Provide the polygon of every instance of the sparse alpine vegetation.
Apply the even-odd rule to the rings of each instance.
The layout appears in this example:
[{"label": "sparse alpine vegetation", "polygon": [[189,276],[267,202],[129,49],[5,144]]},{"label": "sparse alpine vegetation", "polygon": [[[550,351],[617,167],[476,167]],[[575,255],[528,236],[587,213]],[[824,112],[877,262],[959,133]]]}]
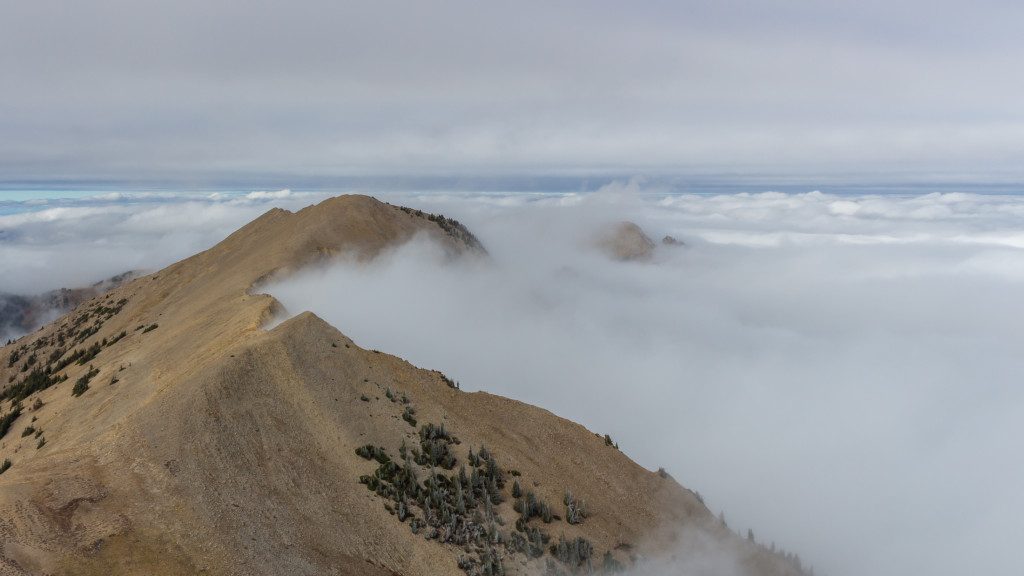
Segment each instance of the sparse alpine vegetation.
[{"label": "sparse alpine vegetation", "polygon": [[425,213],[420,210],[399,206],[399,209],[413,217],[421,218],[425,218],[429,221],[434,223],[448,236],[461,241],[467,246],[485,253],[484,248],[477,238],[462,224],[456,220],[437,214]]},{"label": "sparse alpine vegetation", "polygon": [[3,438],[6,434],[15,420],[21,415],[22,409],[20,403],[16,403],[10,412],[0,417],[0,438]]},{"label": "sparse alpine vegetation", "polygon": [[[538,517],[545,525],[561,518],[551,512],[551,507],[532,491],[524,495],[516,471],[510,491],[515,501],[513,508],[519,515],[513,528],[508,528],[499,509],[504,501],[505,479],[512,472],[502,470],[495,456],[482,443],[478,452],[469,447],[465,463],[454,473],[459,461],[454,448],[460,443],[443,424],[428,423],[419,428],[420,446],[409,450],[404,442],[398,450],[399,460],[393,460],[383,446],[365,445],[356,449],[356,454],[379,465],[374,472],[360,477],[359,481],[384,500],[385,510],[403,523],[407,523],[414,534],[422,534],[426,539],[458,546],[464,550],[457,560],[458,567],[471,576],[504,574],[505,566],[517,556],[526,561],[542,557],[549,551],[547,573],[554,574],[584,570],[592,572],[593,545],[581,536],[567,541],[564,535],[558,544],[549,546],[552,538],[539,527],[530,525],[530,520]],[[575,514],[585,517],[585,506],[566,491],[566,501]],[[610,550],[605,555],[605,569],[614,571],[622,568]]]},{"label": "sparse alpine vegetation", "polygon": [[72,390],[72,396],[80,396],[89,389],[89,381],[99,373],[99,369],[95,369],[90,366],[90,370],[84,375],[77,380]]},{"label": "sparse alpine vegetation", "polygon": [[[96,302],[90,305],[71,320],[65,319],[55,335],[41,337],[33,345],[32,350],[43,350],[46,360],[44,365],[36,360],[37,356],[34,352],[27,359],[20,372],[27,372],[21,380],[0,392],[0,400],[22,401],[32,394],[47,389],[68,379],[68,375],[59,373],[72,364],[83,365],[93,360],[106,348],[118,342],[127,336],[127,331],[123,330],[111,339],[104,338],[83,348],[78,348],[66,355],[65,343],[69,341],[73,344],[82,342],[97,332],[104,322],[120,312],[129,300],[122,298],[115,304],[108,304],[109,296],[106,301]],[[23,345],[11,352],[9,359],[9,367],[13,367],[23,355],[29,352],[28,345]],[[89,377],[85,380],[84,389],[76,383],[76,387],[83,392],[88,388]],[[89,328],[82,328],[91,319],[95,320]]]},{"label": "sparse alpine vegetation", "polygon": [[[629,567],[633,558],[658,551],[644,540],[648,529],[680,519],[702,521],[706,509],[666,510],[684,492],[678,485],[636,466],[586,430],[538,408],[487,394],[461,394],[454,379],[348,343],[337,329],[312,314],[303,314],[269,330],[253,330],[270,300],[250,288],[276,270],[296,270],[327,255],[376,257],[408,240],[410,233],[426,232],[456,252],[473,252],[447,236],[460,225],[446,218],[412,215],[364,197],[334,199],[296,213],[278,210],[208,250],[103,298],[91,300],[52,324],[0,350],[2,432],[15,431],[0,440],[0,464],[12,459],[20,469],[0,482],[0,519],[33,529],[20,543],[39,551],[40,561],[59,566],[67,560],[73,572],[107,574],[115,561],[153,556],[152,573],[232,572],[243,559],[247,573],[263,576],[303,571],[427,576],[444,570],[476,576],[503,574],[571,575]],[[68,502],[95,502],[86,514],[76,513],[70,532],[65,521]],[[164,495],[172,492],[196,494],[184,509]],[[789,570],[757,572],[758,576],[798,576]],[[98,487],[118,497],[100,504]],[[173,458],[187,446],[188,464]],[[151,447],[133,451],[132,444],[149,440]],[[82,399],[67,398],[74,382]],[[145,541],[152,534],[166,535],[168,540]],[[759,555],[755,544],[738,543]],[[571,506],[562,499],[571,487]]]}]

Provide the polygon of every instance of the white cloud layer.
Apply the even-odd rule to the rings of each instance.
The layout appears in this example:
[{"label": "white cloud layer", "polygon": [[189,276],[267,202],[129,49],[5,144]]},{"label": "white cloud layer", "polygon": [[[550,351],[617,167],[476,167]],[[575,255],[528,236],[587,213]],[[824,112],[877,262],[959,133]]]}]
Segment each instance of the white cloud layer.
[{"label": "white cloud layer", "polygon": [[[805,564],[831,576],[1021,574],[1024,567],[1015,549],[1022,540],[1024,403],[1020,293],[1024,267],[1024,197],[964,194],[880,195],[779,194],[679,195],[634,180],[590,194],[384,194],[381,199],[455,217],[476,233],[493,257],[489,266],[446,262],[430,244],[410,243],[374,263],[311,271],[270,289],[294,313],[310,308],[366,347],[390,352],[458,379],[464,390],[483,389],[536,404],[613,437],[627,454],[652,470],[663,466],[685,486],[700,491],[713,511],[723,510],[731,527],[800,554]],[[295,210],[320,199],[318,195],[271,193],[193,197],[119,197],[43,203],[31,211],[0,216],[0,290],[21,292],[76,285],[134,268],[155,269],[210,246],[273,205]],[[653,263],[615,263],[588,248],[586,240],[596,226],[624,219],[639,223],[656,241],[667,234],[685,242],[685,247],[658,246]]]},{"label": "white cloud layer", "polygon": [[[458,379],[465,390],[483,389],[540,405],[616,439],[627,453],[652,470],[663,465],[685,485],[702,493],[713,510],[723,509],[732,526],[799,553],[821,571],[835,576],[969,573],[1016,574],[1024,566],[1012,551],[1022,537],[1024,467],[1019,460],[1024,418],[1024,391],[1016,384],[1024,367],[1019,300],[1024,259],[1020,246],[1024,198],[952,194],[913,197],[762,194],[707,197],[644,195],[633,185],[590,196],[546,197],[530,202],[508,197],[396,197],[391,200],[456,217],[475,231],[494,256],[492,265],[451,264],[430,244],[412,243],[369,265],[346,265],[309,273],[269,290],[294,312],[310,308],[365,346],[389,351]],[[589,229],[617,219],[635,220],[656,238],[669,234],[688,243],[684,248],[659,247],[654,264],[615,263],[584,247]]]},{"label": "white cloud layer", "polygon": [[274,205],[295,209],[309,204],[324,196],[285,192],[255,192],[247,195],[223,194],[195,195],[110,193],[69,200],[40,200],[21,202],[0,202],[0,292],[31,295],[55,289],[83,287],[130,270],[155,270],[208,248]]}]

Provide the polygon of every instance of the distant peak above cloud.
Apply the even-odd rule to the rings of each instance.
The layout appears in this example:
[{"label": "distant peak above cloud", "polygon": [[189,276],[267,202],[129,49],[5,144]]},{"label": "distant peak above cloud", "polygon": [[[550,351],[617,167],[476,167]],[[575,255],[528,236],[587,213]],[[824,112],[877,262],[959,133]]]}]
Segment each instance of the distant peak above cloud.
[{"label": "distant peak above cloud", "polygon": [[622,261],[649,261],[654,255],[655,244],[639,226],[632,222],[619,222],[607,225],[596,233],[595,245],[604,253],[614,259]]}]

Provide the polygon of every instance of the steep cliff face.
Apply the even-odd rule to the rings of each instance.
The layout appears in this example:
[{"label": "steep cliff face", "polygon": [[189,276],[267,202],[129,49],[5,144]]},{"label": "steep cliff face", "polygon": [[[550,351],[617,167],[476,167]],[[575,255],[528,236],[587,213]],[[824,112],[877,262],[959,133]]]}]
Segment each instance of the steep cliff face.
[{"label": "steep cliff face", "polygon": [[[311,313],[302,313],[269,330],[263,328],[281,309],[273,298],[258,293],[259,284],[330,257],[369,259],[422,233],[460,257],[485,257],[478,241],[456,222],[348,195],[296,212],[272,210],[209,250],[81,304],[68,315],[0,350],[1,419],[0,460],[12,463],[0,476],[0,574],[446,574],[483,573],[532,574],[617,566],[679,553],[697,554],[711,543],[753,574],[795,574],[786,563],[735,537],[687,490],[667,476],[644,470],[596,434],[539,408],[481,392],[464,393],[440,373],[418,368],[385,353],[364,349]],[[381,318],[401,330],[402,318]]]}]

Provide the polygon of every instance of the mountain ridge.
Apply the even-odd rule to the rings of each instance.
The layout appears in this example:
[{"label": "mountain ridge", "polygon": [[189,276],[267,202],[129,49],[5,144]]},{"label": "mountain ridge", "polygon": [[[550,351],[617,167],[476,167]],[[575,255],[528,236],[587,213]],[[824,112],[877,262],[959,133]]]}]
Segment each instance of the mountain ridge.
[{"label": "mountain ridge", "polygon": [[[0,350],[0,376],[10,415],[23,406],[0,441],[0,456],[14,463],[0,478],[0,574],[181,573],[250,574],[453,574],[494,572],[530,574],[583,569],[562,561],[560,535],[594,552],[584,560],[600,569],[602,554],[621,566],[669,554],[690,542],[712,539],[755,574],[797,574],[784,562],[738,539],[711,514],[695,495],[665,476],[641,468],[600,436],[543,409],[482,392],[464,393],[441,373],[418,368],[394,356],[363,348],[315,315],[305,311],[271,328],[263,328],[283,311],[274,298],[257,292],[262,283],[336,257],[366,261],[421,234],[440,244],[453,256],[484,257],[482,246],[457,222],[358,196],[342,196],[296,212],[272,209],[208,250],[86,302],[61,319]],[[383,461],[404,463],[424,485],[398,494]],[[483,497],[467,496],[469,513],[436,525],[442,511],[454,517],[454,486],[461,490],[483,485]],[[555,511],[551,522],[517,512],[529,491]],[[428,466],[397,457],[405,448],[423,458],[436,447],[456,461],[449,471],[440,460]],[[566,490],[572,490],[590,513],[578,523],[570,524]],[[460,544],[430,533],[451,525],[478,539]],[[521,534],[546,535],[540,557]],[[467,464],[474,482],[451,479]],[[407,506],[413,519],[396,518],[394,506]],[[368,446],[379,452],[374,460],[355,453]],[[477,460],[487,445],[487,464],[472,465],[475,446]],[[449,434],[423,439],[443,423]],[[489,485],[475,483],[476,474],[488,474]],[[521,479],[523,495],[512,494]]]}]

